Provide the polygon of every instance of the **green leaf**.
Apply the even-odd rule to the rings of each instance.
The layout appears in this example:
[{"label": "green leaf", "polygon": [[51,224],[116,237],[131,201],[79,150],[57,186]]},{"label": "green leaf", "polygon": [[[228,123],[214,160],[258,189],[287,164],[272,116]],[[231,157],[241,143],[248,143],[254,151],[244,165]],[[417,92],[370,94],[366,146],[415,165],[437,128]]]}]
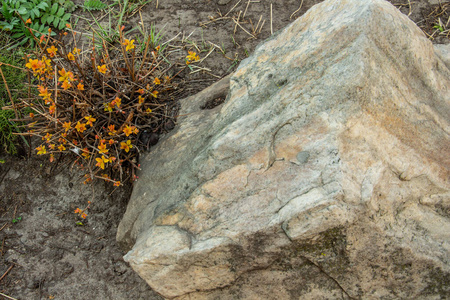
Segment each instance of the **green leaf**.
[{"label": "green leaf", "polygon": [[55,15],[55,14],[58,9],[58,4],[56,3],[54,3],[50,12],[51,15]]},{"label": "green leaf", "polygon": [[59,24],[60,18],[56,16],[55,15],[55,19],[53,21],[53,25],[56,29],[58,26],[58,22]]},{"label": "green leaf", "polygon": [[64,15],[64,8],[62,7],[60,7],[57,13],[57,16],[60,17]]},{"label": "green leaf", "polygon": [[72,14],[65,14],[62,18],[62,20],[67,21],[70,19],[71,15]]},{"label": "green leaf", "polygon": [[22,8],[18,9],[18,13],[21,15],[25,15],[27,13],[27,9],[24,7],[20,7]]},{"label": "green leaf", "polygon": [[22,32],[18,32],[20,33],[17,33],[13,35],[12,34],[12,38],[18,38],[24,36],[24,33]]},{"label": "green leaf", "polygon": [[49,15],[47,19],[47,24],[52,24],[50,23],[54,20],[55,16],[53,15]]},{"label": "green leaf", "polygon": [[47,2],[42,2],[35,7],[37,7],[42,10],[46,10],[49,6]]}]

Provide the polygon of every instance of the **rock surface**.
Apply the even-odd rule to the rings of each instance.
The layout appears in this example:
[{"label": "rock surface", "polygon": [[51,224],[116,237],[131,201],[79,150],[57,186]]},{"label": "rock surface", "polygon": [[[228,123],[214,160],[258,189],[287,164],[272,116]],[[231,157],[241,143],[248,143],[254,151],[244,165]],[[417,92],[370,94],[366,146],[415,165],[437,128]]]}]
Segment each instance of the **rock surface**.
[{"label": "rock surface", "polygon": [[166,298],[190,299],[299,299],[372,298],[444,298],[450,291],[450,216],[450,108],[448,48],[436,50],[414,23],[383,0],[328,0],[310,9],[305,15],[258,47],[254,54],[242,63],[230,81],[230,91],[224,104],[209,110],[201,110],[205,103],[222,95],[226,89],[226,81],[184,101],[177,128],[141,161],[142,169],[125,215],[119,226],[117,239],[129,252],[124,258],[152,288]]}]

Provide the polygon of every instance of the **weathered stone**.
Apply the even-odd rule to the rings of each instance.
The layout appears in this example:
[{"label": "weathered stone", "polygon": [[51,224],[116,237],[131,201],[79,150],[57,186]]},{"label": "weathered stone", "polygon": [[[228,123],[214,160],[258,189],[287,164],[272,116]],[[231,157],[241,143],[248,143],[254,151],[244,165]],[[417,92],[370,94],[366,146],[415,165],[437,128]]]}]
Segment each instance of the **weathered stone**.
[{"label": "weathered stone", "polygon": [[450,232],[450,124],[450,71],[444,61],[445,51],[436,51],[420,30],[405,16],[387,2],[380,0],[329,0],[311,8],[305,15],[261,45],[252,56],[243,62],[231,78],[230,91],[224,104],[209,110],[201,110],[205,103],[224,94],[224,82],[182,102],[181,118],[173,132],[163,140],[141,161],[142,171],[118,231],[118,241],[130,251],[124,258],[155,291],[168,298],[191,299],[255,299],[414,298],[445,297],[450,291]]}]

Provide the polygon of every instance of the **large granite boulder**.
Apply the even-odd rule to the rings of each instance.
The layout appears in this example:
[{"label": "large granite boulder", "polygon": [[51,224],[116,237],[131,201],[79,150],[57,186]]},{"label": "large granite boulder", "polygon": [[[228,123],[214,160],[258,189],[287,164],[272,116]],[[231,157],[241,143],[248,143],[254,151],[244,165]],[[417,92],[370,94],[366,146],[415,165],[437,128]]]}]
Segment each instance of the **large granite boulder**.
[{"label": "large granite boulder", "polygon": [[328,0],[310,9],[305,15],[258,47],[254,54],[243,62],[231,78],[229,92],[224,104],[210,110],[201,110],[207,100],[217,98],[225,89],[226,81],[184,101],[177,128],[141,161],[142,168],[125,215],[118,229],[118,241],[129,251],[125,257],[132,267],[156,291],[167,298],[188,299],[269,299],[402,298],[417,299],[446,297],[450,292],[450,124],[450,79],[448,48],[435,49],[416,25],[387,2],[380,0]]}]

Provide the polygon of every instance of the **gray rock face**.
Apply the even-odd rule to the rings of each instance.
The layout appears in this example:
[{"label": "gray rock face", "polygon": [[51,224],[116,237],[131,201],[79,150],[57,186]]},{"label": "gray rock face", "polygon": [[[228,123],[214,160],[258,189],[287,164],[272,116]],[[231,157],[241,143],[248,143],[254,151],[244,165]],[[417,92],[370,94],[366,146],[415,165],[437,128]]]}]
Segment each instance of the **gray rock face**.
[{"label": "gray rock face", "polygon": [[200,110],[204,102],[220,95],[226,89],[226,81],[182,102],[181,116],[177,128],[141,161],[142,170],[118,232],[118,241],[129,250],[125,258],[133,268],[156,291],[167,298],[188,299],[243,299],[432,298],[444,297],[450,293],[450,138],[450,73],[444,50],[435,51],[432,45],[414,24],[387,2],[380,0],[329,0],[311,8],[305,15],[260,46],[251,57],[244,61],[230,80],[230,91],[224,104],[210,110]]}]

